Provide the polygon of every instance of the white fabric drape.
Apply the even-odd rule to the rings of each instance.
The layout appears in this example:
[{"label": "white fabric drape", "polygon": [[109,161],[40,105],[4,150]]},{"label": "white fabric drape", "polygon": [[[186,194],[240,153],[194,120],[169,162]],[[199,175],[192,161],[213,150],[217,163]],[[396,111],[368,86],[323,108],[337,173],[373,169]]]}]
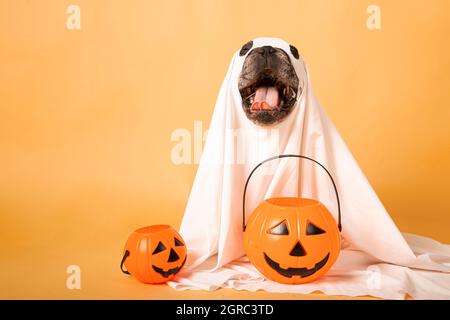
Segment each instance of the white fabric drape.
[{"label": "white fabric drape", "polygon": [[[450,299],[450,247],[426,238],[400,232],[383,206],[336,129],[319,103],[313,92],[307,68],[302,59],[295,59],[290,52],[288,43],[280,39],[268,38],[258,38],[253,41],[253,48],[268,45],[280,48],[288,53],[298,75],[302,92],[292,113],[282,123],[266,128],[257,126],[248,120],[243,111],[237,83],[245,57],[235,52],[219,93],[205,145],[186,209],[180,230],[188,248],[188,260],[183,270],[168,284],[177,290],[194,289],[214,290],[221,287],[255,291],[261,289],[272,292],[290,292],[307,293],[318,291],[334,295],[371,295],[384,298],[401,299],[408,293],[416,299]],[[242,238],[242,197],[245,181],[253,167],[262,160],[278,154],[300,154],[313,158],[323,164],[335,179],[341,202],[344,245],[337,262],[325,276],[312,283],[296,285],[286,285],[267,280],[251,265],[245,255]],[[336,199],[328,178],[321,168],[297,159],[283,159],[264,166],[262,173],[255,174],[249,186],[246,208],[249,215],[263,199],[275,196],[301,196],[320,200],[337,218]]]}]

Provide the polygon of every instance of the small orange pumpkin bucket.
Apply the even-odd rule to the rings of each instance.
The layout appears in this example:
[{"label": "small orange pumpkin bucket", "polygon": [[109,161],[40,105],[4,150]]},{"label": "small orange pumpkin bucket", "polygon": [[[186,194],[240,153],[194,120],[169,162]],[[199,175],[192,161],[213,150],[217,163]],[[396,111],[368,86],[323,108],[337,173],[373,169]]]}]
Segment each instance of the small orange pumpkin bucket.
[{"label": "small orange pumpkin bucket", "polygon": [[187,250],[183,239],[175,229],[168,225],[153,225],[135,230],[129,237],[124,248],[124,252],[120,267],[123,273],[132,275],[142,282],[155,284],[158,283],[163,283],[171,279],[178,273],[185,263],[187,255]]},{"label": "small orange pumpkin bucket", "polygon": [[[267,278],[277,282],[289,284],[299,284],[314,281],[327,272],[335,262],[340,252],[341,211],[339,198],[335,182],[327,169],[317,161],[305,156],[288,154],[273,157],[265,160],[256,166],[251,172],[245,184],[243,199],[243,230],[244,248],[249,259],[256,268]],[[338,214],[338,224],[326,207],[319,200],[294,197],[281,197],[266,199],[256,208],[245,226],[245,197],[249,181],[255,171],[263,164],[269,161],[288,157],[292,157],[310,160],[322,167],[328,175],[333,185],[337,200]]]}]

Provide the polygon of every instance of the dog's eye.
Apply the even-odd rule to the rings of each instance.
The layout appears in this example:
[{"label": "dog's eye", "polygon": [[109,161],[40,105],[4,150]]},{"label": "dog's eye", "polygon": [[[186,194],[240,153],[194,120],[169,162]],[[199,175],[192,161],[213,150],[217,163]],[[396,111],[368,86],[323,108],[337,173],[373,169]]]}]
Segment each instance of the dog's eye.
[{"label": "dog's eye", "polygon": [[278,235],[288,235],[289,233],[287,225],[286,220],[285,220],[268,230],[268,233]]},{"label": "dog's eye", "polygon": [[244,44],[239,53],[240,56],[242,56],[246,54],[252,47],[253,45],[253,41],[250,41],[245,44]]},{"label": "dog's eye", "polygon": [[317,235],[325,233],[325,231],[315,225],[310,222],[308,222],[306,233],[308,235]]},{"label": "dog's eye", "polygon": [[293,58],[299,59],[299,53],[296,47],[292,45],[290,45],[290,50],[292,54],[295,57]]}]

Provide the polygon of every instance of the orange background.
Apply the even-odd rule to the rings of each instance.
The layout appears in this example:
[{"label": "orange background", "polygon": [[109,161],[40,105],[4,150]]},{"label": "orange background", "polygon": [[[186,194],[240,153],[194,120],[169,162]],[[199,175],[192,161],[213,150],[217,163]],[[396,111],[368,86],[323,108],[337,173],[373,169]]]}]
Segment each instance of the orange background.
[{"label": "orange background", "polygon": [[[442,242],[450,242],[449,224],[450,142],[450,41],[450,1],[375,1],[381,8],[382,30],[368,30],[366,8],[372,1],[355,0],[337,1],[207,1],[123,1],[101,0],[46,1],[0,0],[0,267],[0,298],[187,298],[196,297],[297,298],[301,295],[254,294],[224,290],[213,293],[176,291],[164,286],[145,286],[120,274],[118,265],[126,238],[137,227],[164,222],[179,227],[196,169],[195,165],[174,165],[169,157],[172,148],[171,133],[178,128],[188,128],[192,133],[194,120],[204,121],[203,130],[207,129],[217,94],[233,52],[250,39],[259,36],[281,37],[297,46],[308,64],[316,93],[401,231],[430,236]],[[71,264],[80,265],[82,272],[82,290],[66,290],[66,267]],[[66,8],[71,3],[81,7],[81,30],[68,30]]]}]

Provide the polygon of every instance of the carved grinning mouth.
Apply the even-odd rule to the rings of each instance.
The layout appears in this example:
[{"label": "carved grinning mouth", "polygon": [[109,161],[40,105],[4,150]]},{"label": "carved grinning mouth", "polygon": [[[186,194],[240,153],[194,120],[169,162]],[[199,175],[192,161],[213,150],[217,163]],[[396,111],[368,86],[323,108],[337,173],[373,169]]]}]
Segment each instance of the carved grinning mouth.
[{"label": "carved grinning mouth", "polygon": [[153,270],[160,274],[164,277],[166,278],[173,274],[176,274],[183,266],[186,260],[186,256],[181,265],[174,268],[170,269],[166,271],[165,271],[161,268],[157,267],[153,265],[152,266]]},{"label": "carved grinning mouth", "polygon": [[316,263],[314,267],[310,269],[306,268],[291,268],[285,269],[280,267],[279,263],[278,263],[274,261],[265,253],[264,252],[264,257],[268,265],[273,269],[283,276],[291,278],[293,276],[307,277],[313,274],[323,267],[325,265],[329,258],[329,252],[322,260],[317,263]]}]

